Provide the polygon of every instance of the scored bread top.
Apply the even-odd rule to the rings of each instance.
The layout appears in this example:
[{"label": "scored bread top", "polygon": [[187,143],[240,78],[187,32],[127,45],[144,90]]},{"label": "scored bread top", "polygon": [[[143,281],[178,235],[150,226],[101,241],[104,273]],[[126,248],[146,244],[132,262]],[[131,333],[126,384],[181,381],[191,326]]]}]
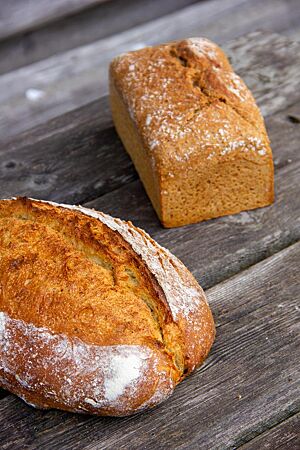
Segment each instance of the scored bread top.
[{"label": "scored bread top", "polygon": [[272,153],[262,117],[249,90],[239,76],[235,74],[224,53],[218,46],[204,38],[191,38],[185,40],[122,54],[113,61],[110,68],[110,77],[131,115],[152,158],[154,165],[167,167],[171,175],[174,163],[184,165],[189,161],[196,159],[199,165],[205,163],[207,159],[218,160],[235,158],[238,154],[257,163],[264,163],[264,158]]},{"label": "scored bread top", "polygon": [[[88,396],[88,406],[76,402],[60,405],[57,398],[43,399],[42,405],[81,409],[106,408],[104,412],[117,414],[126,413],[126,404],[130,411],[169,394],[175,384],[205,358],[212,343],[214,332],[213,320],[202,290],[187,269],[172,255],[153,241],[148,235],[131,224],[88,209],[24,199],[0,201],[0,309],[5,325],[6,346],[12,345],[11,350],[19,348],[19,355],[23,354],[26,334],[38,350],[45,385],[55,378],[57,385],[64,368],[69,367],[70,379],[72,371],[69,366],[76,365],[75,355],[81,354],[80,349],[84,345],[86,356],[80,372],[86,374],[88,364],[93,364],[94,370],[101,368],[101,376],[111,388],[104,404]],[[105,378],[105,374],[112,371],[108,360],[115,361],[117,370],[126,358],[131,358],[133,363],[131,373],[123,376],[123,384],[130,379],[140,382],[141,397],[128,406],[129,390],[118,395],[112,405],[109,401],[114,397],[112,393],[118,384]],[[36,404],[41,404],[36,395],[29,397],[23,382],[24,398]],[[12,367],[6,360],[6,373],[13,372]],[[53,363],[45,370],[51,352]],[[141,383],[148,372],[149,380]],[[28,366],[23,375],[28,378]],[[19,342],[19,346],[15,346],[14,339]],[[84,377],[85,384],[91,387]]]}]

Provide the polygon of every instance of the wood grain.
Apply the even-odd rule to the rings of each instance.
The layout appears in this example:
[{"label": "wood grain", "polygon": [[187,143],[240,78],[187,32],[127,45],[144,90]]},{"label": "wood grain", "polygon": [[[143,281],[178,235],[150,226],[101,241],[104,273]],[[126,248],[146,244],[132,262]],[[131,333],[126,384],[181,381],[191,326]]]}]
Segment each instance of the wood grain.
[{"label": "wood grain", "polygon": [[[253,0],[250,7],[247,0],[216,0],[193,5],[181,11],[113,36],[54,56],[0,77],[0,99],[1,103],[0,126],[0,134],[2,138],[13,135],[95,100],[107,92],[107,69],[110,60],[117,54],[143,46],[193,35],[205,35],[220,43],[259,27],[267,28],[269,14],[278,11],[277,23],[282,24],[284,20],[284,11],[287,5],[286,0],[267,0],[262,3],[258,0]],[[280,78],[284,76],[286,66],[283,62],[287,60],[292,51],[294,58],[294,69],[296,76],[299,72],[299,44],[292,44],[286,40],[277,38],[273,44],[273,53],[277,52],[276,58],[282,61],[281,67],[272,74],[273,84],[277,73]],[[298,0],[288,0],[288,4],[293,8],[293,16],[300,16],[300,5]],[[291,96],[289,89],[293,79],[282,85],[280,97]],[[28,96],[28,89],[35,89],[39,91],[39,99],[32,101]],[[257,39],[252,45],[260,46],[258,50],[263,57],[264,49]],[[293,89],[293,94],[299,87],[297,82]],[[270,56],[265,54],[265,60],[269,61]],[[275,24],[273,16],[269,24]],[[235,36],[231,33],[235,29]],[[231,23],[235,23],[234,29]]]},{"label": "wood grain", "polygon": [[300,244],[295,244],[208,291],[207,295],[217,322],[217,338],[211,355],[203,367],[179,386],[173,396],[161,406],[149,412],[124,419],[103,418],[75,415],[54,411],[36,411],[11,395],[0,401],[1,420],[8,425],[0,431],[1,441],[6,443],[6,449],[32,448],[51,449],[71,448],[76,449],[139,449],[210,448],[219,449],[234,448],[251,439],[300,410],[297,358],[299,354],[299,298],[298,279],[300,252]]},{"label": "wood grain", "polygon": [[[19,138],[0,148],[0,178],[1,196],[24,195],[73,203],[83,203],[125,185],[139,178],[132,164],[114,130],[111,119],[107,98],[103,99],[56,119],[28,133],[24,133]],[[266,124],[272,141],[276,168],[292,162],[298,155],[298,147],[300,128],[298,124],[290,121],[289,117],[300,116],[300,103],[288,108],[267,119]],[[129,210],[135,220],[136,216],[135,211]],[[147,199],[145,205],[149,205]]]},{"label": "wood grain", "polygon": [[[0,176],[1,196],[29,195],[34,197],[74,203],[88,201],[137,179],[137,175],[114,130],[112,122],[107,97],[99,100],[55,119],[29,132],[25,132],[8,144],[1,143],[0,152]],[[292,93],[291,85],[295,87],[300,81],[300,71],[296,74],[293,63],[298,54],[298,48],[291,45],[289,50],[276,57],[279,48],[283,48],[286,42],[284,38],[271,35],[253,34],[247,38],[239,39],[240,45],[232,44],[234,64],[247,80],[259,104],[263,106],[266,115],[271,114],[297,100],[297,90]],[[299,105],[285,110],[267,119],[267,127],[272,140],[276,165],[280,166],[293,160],[298,153],[299,123],[290,121],[289,116],[300,116]],[[256,45],[260,38],[264,45]],[[129,210],[135,220],[135,211]],[[259,61],[265,58],[265,66]],[[249,50],[249,43],[254,45]],[[145,206],[149,205],[146,199]],[[287,149],[283,153],[282,148]]]},{"label": "wood grain", "polygon": [[131,221],[147,231],[162,245],[168,248],[174,253],[191,269],[198,280],[205,288],[209,287],[255,263],[275,252],[300,239],[300,189],[299,185],[300,171],[300,160],[294,164],[286,166],[277,172],[275,177],[276,195],[275,204],[266,208],[250,211],[176,229],[163,230],[160,225],[151,205],[139,181],[100,198],[86,205],[94,208]]},{"label": "wood grain", "polygon": [[[208,287],[290,244],[299,238],[300,229],[299,220],[300,215],[299,190],[299,156],[300,124],[290,121],[289,117],[297,118],[300,114],[300,103],[267,119],[267,126],[273,145],[276,173],[275,181],[276,191],[276,201],[273,206],[177,229],[163,230],[128,158],[114,134],[104,140],[105,133],[99,132],[95,141],[89,135],[85,137],[84,130],[89,122],[89,116],[78,115],[78,120],[82,117],[83,128],[76,131],[76,119],[74,132],[66,133],[63,141],[60,136],[56,144],[52,136],[53,130],[49,128],[49,138],[39,143],[38,138],[34,146],[27,146],[23,148],[16,147],[1,153],[0,163],[2,167],[0,182],[2,197],[19,194],[71,203],[95,194],[101,194],[113,188],[117,189],[88,204],[88,205],[128,220],[145,229],[163,245],[169,248],[189,266],[204,286]],[[68,138],[72,144],[68,145]],[[133,179],[137,180],[128,184]]]},{"label": "wood grain", "polygon": [[295,415],[269,430],[263,433],[259,436],[248,443],[240,447],[241,450],[254,450],[258,449],[263,450],[283,450],[281,449],[298,450],[300,447],[300,414],[295,414]]},{"label": "wood grain", "polygon": [[98,3],[101,3],[108,0],[85,0],[84,2],[81,0],[51,0],[51,3],[47,0],[40,0],[37,2],[34,0],[11,0],[2,2],[1,3],[0,30],[0,39],[6,38],[13,35],[36,28],[44,24],[83,10],[83,9],[88,8]]},{"label": "wood grain", "polygon": [[[114,129],[111,125],[110,112],[109,117],[110,127],[104,129],[107,103],[106,99],[102,102],[97,102],[86,109],[69,114],[61,127],[61,121],[54,120],[36,134],[22,138],[8,146],[4,146],[0,154],[0,185],[4,187],[1,196],[24,195],[38,196],[45,199],[58,199],[70,202],[81,202],[113,190],[137,178],[130,159],[125,153]],[[103,122],[97,119],[101,117],[101,110]]]},{"label": "wood grain", "polygon": [[[11,37],[0,42],[0,74],[8,72],[54,55],[95,41],[123,31],[175,11],[196,2],[196,0],[146,0],[112,0],[114,1],[94,2],[94,6],[88,2],[81,2],[82,7],[88,9],[80,10],[75,15],[71,6],[68,17],[59,16],[44,24],[40,24],[38,28],[31,28]],[[35,2],[32,6],[33,10],[40,8],[40,2]],[[18,25],[22,26],[24,22],[16,23],[16,30],[18,33]],[[43,13],[47,14],[48,8]]]},{"label": "wood grain", "polygon": [[298,25],[296,25],[296,26],[288,30],[287,31],[286,33],[292,40],[300,42],[300,26]]},{"label": "wood grain", "polygon": [[[0,185],[2,197],[20,194],[71,202],[82,202],[98,197],[88,205],[131,220],[143,227],[184,261],[205,288],[212,287],[207,293],[217,323],[217,338],[211,355],[203,367],[178,387],[174,395],[164,404],[152,411],[124,419],[98,418],[53,411],[36,411],[5,391],[0,391],[0,418],[5,427],[0,427],[0,441],[5,449],[138,449],[188,449],[199,448],[227,449],[241,446],[245,449],[297,448],[297,423],[300,408],[299,393],[299,283],[300,243],[294,243],[300,239],[300,158],[299,46],[281,37],[261,33],[248,36],[230,44],[229,48],[234,65],[252,89],[264,111],[274,153],[276,174],[276,201],[273,206],[178,229],[162,230],[131,163],[114,132],[106,96],[57,118],[6,143],[5,135],[0,150]],[[246,10],[246,2],[236,1],[236,7]],[[228,1],[227,5],[230,10],[235,0]],[[283,2],[276,0],[274,10]],[[12,117],[5,123],[13,125]],[[226,33],[226,18],[222,32]]]}]

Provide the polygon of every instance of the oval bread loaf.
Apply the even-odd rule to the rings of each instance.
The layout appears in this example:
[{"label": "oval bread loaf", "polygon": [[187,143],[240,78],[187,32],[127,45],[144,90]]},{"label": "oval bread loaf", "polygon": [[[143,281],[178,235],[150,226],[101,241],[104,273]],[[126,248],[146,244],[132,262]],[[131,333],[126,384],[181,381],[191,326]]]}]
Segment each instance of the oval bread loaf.
[{"label": "oval bread loaf", "polygon": [[128,415],[157,404],[169,396],[180,381],[205,359],[214,339],[215,331],[213,319],[203,291],[191,274],[179,260],[155,242],[143,231],[126,222],[86,208],[20,198],[0,201],[0,385],[14,393],[33,406],[41,408],[57,408],[69,411],[92,413],[102,415]]}]

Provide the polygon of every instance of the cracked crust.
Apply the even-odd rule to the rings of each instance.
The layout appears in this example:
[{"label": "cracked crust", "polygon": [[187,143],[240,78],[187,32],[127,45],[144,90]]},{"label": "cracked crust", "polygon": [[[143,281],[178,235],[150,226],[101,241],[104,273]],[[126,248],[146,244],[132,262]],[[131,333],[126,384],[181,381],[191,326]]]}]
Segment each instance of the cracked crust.
[{"label": "cracked crust", "polygon": [[110,68],[110,95],[113,117],[118,132],[139,173],[148,194],[163,224],[168,227],[178,226],[269,204],[273,201],[273,169],[272,154],[263,119],[250,92],[242,80],[234,72],[222,50],[210,41],[202,38],[193,38],[155,47],[151,47],[122,55],[113,61]]},{"label": "cracked crust", "polygon": [[188,270],[172,255],[156,243],[145,233],[131,224],[85,208],[21,199],[0,201],[0,375],[1,385],[15,393],[34,406],[109,415],[126,415],[156,404],[171,394],[176,384],[205,359],[214,339],[214,324],[203,291]]}]

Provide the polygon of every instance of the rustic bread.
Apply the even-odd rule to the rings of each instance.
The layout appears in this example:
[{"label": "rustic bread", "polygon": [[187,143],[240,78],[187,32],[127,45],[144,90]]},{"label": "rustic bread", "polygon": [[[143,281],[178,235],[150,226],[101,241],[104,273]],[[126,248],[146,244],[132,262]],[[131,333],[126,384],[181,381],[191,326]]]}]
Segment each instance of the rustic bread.
[{"label": "rustic bread", "polygon": [[234,72],[225,55],[218,46],[203,38],[192,38],[168,44],[146,48],[118,56],[110,65],[110,99],[113,118],[117,131],[137,170],[162,224],[166,227],[174,227],[268,205],[274,200],[272,154],[263,119],[250,92],[242,80]]},{"label": "rustic bread", "polygon": [[149,235],[131,224],[90,209],[20,198],[0,201],[0,385],[21,397],[28,403],[40,408],[59,408],[64,410],[109,415],[127,415],[157,404],[170,395],[177,384],[206,358],[213,341],[215,330],[212,316],[203,291],[191,274],[178,259],[151,239]]}]

